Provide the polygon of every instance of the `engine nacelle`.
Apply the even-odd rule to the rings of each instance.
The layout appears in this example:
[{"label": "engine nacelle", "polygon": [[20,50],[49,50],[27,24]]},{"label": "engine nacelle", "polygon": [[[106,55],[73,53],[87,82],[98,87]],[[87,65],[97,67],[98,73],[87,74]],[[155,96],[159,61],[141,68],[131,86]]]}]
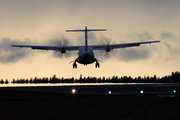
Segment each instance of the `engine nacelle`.
[{"label": "engine nacelle", "polygon": [[110,49],[106,49],[106,52],[110,52],[111,50]]},{"label": "engine nacelle", "polygon": [[66,53],[66,50],[61,50],[62,55],[63,54]]}]

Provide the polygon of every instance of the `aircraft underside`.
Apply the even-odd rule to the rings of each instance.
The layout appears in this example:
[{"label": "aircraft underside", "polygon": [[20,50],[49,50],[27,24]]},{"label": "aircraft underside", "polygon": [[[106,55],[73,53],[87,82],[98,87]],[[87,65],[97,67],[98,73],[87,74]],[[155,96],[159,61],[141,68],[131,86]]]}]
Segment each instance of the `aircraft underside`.
[{"label": "aircraft underside", "polygon": [[95,67],[97,68],[98,67],[99,69],[100,65],[99,67],[99,63],[96,58],[92,55],[88,53],[84,53],[86,54],[81,55],[77,58],[73,64],[73,68],[77,68],[77,66],[76,62],[80,63],[81,64],[88,65],[86,64],[91,64],[95,62],[96,62]]}]

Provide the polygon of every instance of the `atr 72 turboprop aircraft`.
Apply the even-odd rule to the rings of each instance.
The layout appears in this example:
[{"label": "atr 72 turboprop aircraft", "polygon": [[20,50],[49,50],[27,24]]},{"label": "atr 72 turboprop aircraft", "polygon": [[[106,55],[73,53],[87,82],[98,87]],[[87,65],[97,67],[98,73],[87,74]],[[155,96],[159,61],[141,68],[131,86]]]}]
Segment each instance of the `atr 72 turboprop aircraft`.
[{"label": "atr 72 turboprop aircraft", "polygon": [[72,51],[79,50],[78,56],[75,60],[73,64],[73,68],[77,68],[77,62],[81,64],[88,65],[86,64],[91,64],[95,62],[96,62],[95,67],[98,68],[100,67],[99,61],[101,61],[96,59],[94,55],[93,50],[106,50],[104,51],[109,52],[114,49],[123,48],[129,47],[140,46],[140,44],[149,44],[159,42],[161,41],[153,41],[141,42],[131,43],[117,44],[99,45],[88,45],[87,34],[87,32],[94,31],[106,31],[106,29],[87,29],[87,26],[85,26],[85,29],[81,30],[66,30],[66,32],[85,32],[85,46],[43,46],[25,45],[10,45],[13,47],[21,47],[19,48],[28,47],[34,49],[45,50],[49,50],[58,51],[65,55],[66,51]]}]

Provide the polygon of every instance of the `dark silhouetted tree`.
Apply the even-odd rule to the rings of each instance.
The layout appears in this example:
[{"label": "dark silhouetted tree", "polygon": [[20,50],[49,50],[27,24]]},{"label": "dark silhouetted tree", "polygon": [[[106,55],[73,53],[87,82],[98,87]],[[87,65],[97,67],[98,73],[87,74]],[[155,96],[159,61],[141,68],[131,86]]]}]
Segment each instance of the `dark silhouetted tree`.
[{"label": "dark silhouetted tree", "polygon": [[4,80],[2,78],[0,82],[2,84],[4,84]]},{"label": "dark silhouetted tree", "polygon": [[6,78],[5,84],[8,84],[9,82]]}]

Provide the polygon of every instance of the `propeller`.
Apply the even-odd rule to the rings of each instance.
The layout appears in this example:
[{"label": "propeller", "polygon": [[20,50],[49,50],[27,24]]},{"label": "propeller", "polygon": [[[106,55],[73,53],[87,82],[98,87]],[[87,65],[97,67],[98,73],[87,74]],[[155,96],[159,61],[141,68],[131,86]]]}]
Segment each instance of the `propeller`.
[{"label": "propeller", "polygon": [[[54,56],[60,58],[69,58],[71,55],[71,53],[65,50],[60,50],[62,51],[54,51]],[[61,39],[54,40],[54,44],[58,46],[63,46],[61,47],[65,46],[63,47],[68,46],[70,45],[70,42],[65,38]]]},{"label": "propeller", "polygon": [[[100,55],[107,59],[111,57],[116,55],[117,54],[117,50],[109,49],[104,49],[106,50],[101,50],[100,53]],[[105,37],[102,39],[101,40],[99,43],[99,45],[105,45],[116,44],[116,41],[113,40],[109,38],[105,38]]]}]

